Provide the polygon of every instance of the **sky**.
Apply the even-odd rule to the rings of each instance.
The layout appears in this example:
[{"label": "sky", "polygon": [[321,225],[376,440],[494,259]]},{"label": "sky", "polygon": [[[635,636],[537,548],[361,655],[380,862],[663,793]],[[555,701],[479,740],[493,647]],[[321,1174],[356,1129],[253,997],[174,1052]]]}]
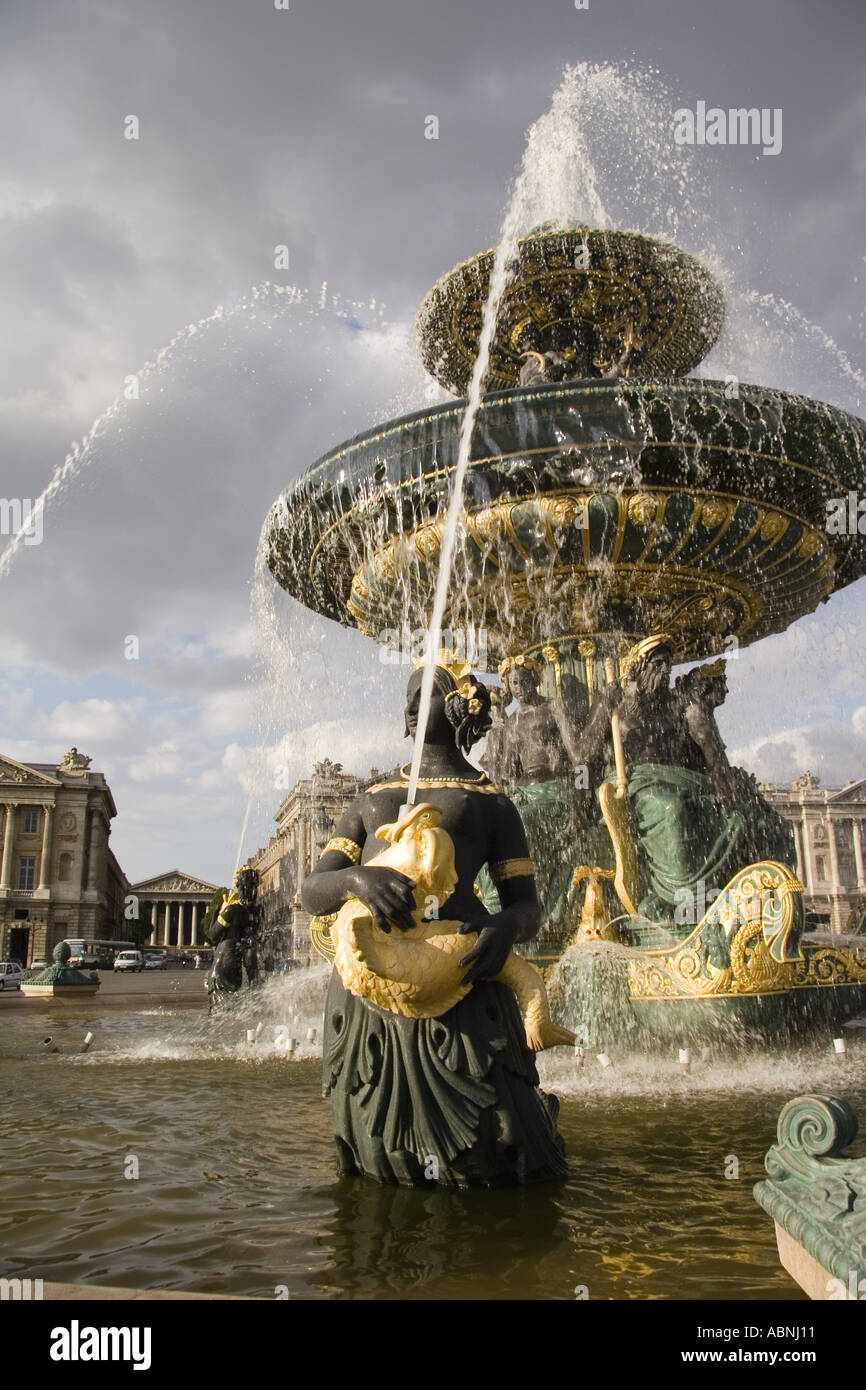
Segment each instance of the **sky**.
[{"label": "sky", "polygon": [[[48,487],[41,541],[0,559],[0,752],[23,761],[56,762],[73,743],[108,777],[118,808],[111,844],[131,881],[176,867],[218,883],[269,834],[285,785],[327,755],[360,774],[403,758],[400,669],[384,665],[373,642],[309,616],[253,578],[260,529],[274,498],[322,452],[379,421],[445,398],[414,359],[411,324],[424,293],[451,266],[495,243],[529,129],[550,107],[567,65],[619,65],[604,97],[559,126],[550,165],[540,156],[538,210],[561,184],[579,204],[590,169],[612,225],[667,234],[719,272],[730,304],[724,338],[701,370],[798,390],[862,414],[866,128],[866,14],[858,0],[730,0],[725,5],[676,0],[537,0],[526,6],[447,0],[266,0],[4,1],[0,22],[0,338],[0,498],[36,499]],[[866,632],[863,580],[782,635],[738,653],[720,722],[734,760],[779,784],[808,767],[831,786],[866,775]],[[782,111],[782,149],[774,156],[746,146],[703,147],[660,158],[675,109],[718,105]],[[627,72],[652,100],[614,103]]]}]

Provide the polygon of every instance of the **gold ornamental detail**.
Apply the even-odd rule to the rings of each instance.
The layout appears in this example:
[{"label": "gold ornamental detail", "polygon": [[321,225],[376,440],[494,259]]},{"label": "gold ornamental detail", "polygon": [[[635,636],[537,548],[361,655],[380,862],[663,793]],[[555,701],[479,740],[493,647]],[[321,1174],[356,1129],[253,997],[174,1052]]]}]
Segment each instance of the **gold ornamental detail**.
[{"label": "gold ornamental detail", "polygon": [[[833,588],[833,565],[825,537],[779,509],[730,498],[680,490],[649,488],[615,494],[580,488],[525,498],[505,498],[461,515],[456,566],[462,577],[448,621],[497,628],[500,608],[509,610],[514,624],[507,646],[520,650],[540,644],[537,620],[542,599],[565,612],[570,628],[590,635],[608,629],[612,613],[636,635],[663,628],[676,634],[682,659],[711,654],[727,636],[753,641],[775,610],[801,604],[803,591],[813,590],[815,601]],[[413,604],[422,612],[432,587],[441,547],[442,523],[431,519],[387,539],[374,550],[363,544],[347,518],[343,550],[356,558],[346,609],[363,632],[400,624]],[[690,500],[691,506],[668,534],[666,518],[673,498]],[[497,649],[491,656],[499,660],[508,650]],[[590,517],[598,516],[599,526],[590,528]]]},{"label": "gold ornamental detail", "polygon": [[[792,988],[805,963],[797,938],[803,919],[803,888],[785,866],[768,861],[745,868],[736,874],[694,930],[679,946],[641,954],[629,963],[630,998],[637,1000],[713,997],[738,997],[785,993]],[[717,956],[728,942],[729,967],[714,965],[707,948],[711,943]]]},{"label": "gold ornamental detail", "polygon": [[322,854],[332,851],[338,852],[345,856],[354,865],[360,862],[362,854],[362,848],[357,843],[346,837],[335,837],[328,841],[323,850]]},{"label": "gold ornamental detail", "polygon": [[804,961],[798,965],[793,983],[793,988],[808,988],[853,985],[866,985],[866,960],[859,959],[855,954],[838,947],[812,947],[807,945]]}]

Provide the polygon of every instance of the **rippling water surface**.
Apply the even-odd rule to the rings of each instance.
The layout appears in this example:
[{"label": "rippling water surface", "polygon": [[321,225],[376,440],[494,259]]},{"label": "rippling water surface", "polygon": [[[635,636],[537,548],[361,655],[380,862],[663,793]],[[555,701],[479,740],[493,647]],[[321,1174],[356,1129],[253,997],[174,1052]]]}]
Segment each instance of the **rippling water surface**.
[{"label": "rippling water surface", "polygon": [[[286,1018],[302,1039],[297,1060],[276,1055],[273,1007],[255,1045],[246,1044],[243,1012],[213,1025],[199,1009],[155,1006],[135,1013],[58,1009],[32,1001],[4,1009],[0,1023],[0,1076],[9,1131],[2,1141],[0,1272],[61,1281],[274,1297],[280,1285],[294,1298],[574,1299],[584,1288],[591,1299],[795,1299],[805,1298],[779,1266],[771,1221],[751,1196],[783,1102],[800,1092],[831,1090],[848,1098],[866,1119],[866,1033],[852,1029],[848,1063],[836,1064],[826,1043],[785,1057],[705,1060],[684,1075],[673,1057],[615,1060],[607,1070],[591,1057],[579,1072],[567,1049],[541,1060],[545,1085],[558,1093],[572,1175],[564,1185],[514,1192],[407,1191],[334,1178],[328,1105],[320,1097],[320,1068],[302,1011]],[[139,1179],[123,1178],[129,1155],[138,1159]],[[89,1054],[79,1052],[87,1028],[96,1035]],[[304,1006],[314,1012],[318,984],[314,980]],[[724,1177],[732,1155],[739,1163],[739,1178]],[[60,1052],[51,1054],[42,1041],[49,1031]]]}]

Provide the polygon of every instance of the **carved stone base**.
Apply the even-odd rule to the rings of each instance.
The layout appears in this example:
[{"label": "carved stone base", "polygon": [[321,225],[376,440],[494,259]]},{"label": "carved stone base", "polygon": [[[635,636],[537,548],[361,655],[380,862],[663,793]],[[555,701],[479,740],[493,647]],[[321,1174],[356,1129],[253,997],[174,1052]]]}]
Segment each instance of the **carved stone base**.
[{"label": "carved stone base", "polygon": [[23,983],[20,987],[20,991],[24,996],[43,997],[57,997],[67,999],[75,999],[90,996],[96,994],[101,986],[98,982],[94,984],[80,985],[53,985],[49,984],[41,985]]},{"label": "carved stone base", "polygon": [[829,1299],[850,1301],[853,1297],[849,1290],[822,1265],[776,1221],[775,1228],[780,1261],[783,1267],[813,1301],[825,1301]]}]

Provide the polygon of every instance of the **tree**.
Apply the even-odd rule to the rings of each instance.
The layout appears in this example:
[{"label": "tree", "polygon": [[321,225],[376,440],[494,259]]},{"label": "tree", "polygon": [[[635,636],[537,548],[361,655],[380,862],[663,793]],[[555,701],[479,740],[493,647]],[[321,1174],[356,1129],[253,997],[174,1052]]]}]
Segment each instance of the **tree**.
[{"label": "tree", "polygon": [[206,911],[202,920],[202,927],[208,941],[210,941],[209,929],[218,914],[224,899],[229,896],[230,889],[226,887],[219,887],[215,891],[210,900]]}]

